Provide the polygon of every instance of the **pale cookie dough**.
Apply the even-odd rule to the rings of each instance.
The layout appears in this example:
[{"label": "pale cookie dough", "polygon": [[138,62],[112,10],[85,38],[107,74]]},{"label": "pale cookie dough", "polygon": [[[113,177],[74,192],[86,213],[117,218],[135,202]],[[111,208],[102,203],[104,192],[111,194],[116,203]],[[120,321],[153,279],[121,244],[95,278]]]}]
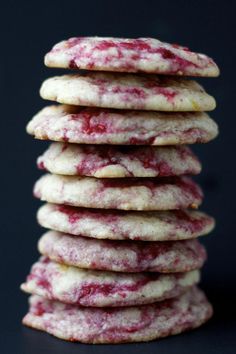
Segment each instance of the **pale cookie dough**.
[{"label": "pale cookie dough", "polygon": [[87,176],[102,178],[141,177],[158,177],[192,174],[198,174],[201,170],[201,165],[199,161],[192,151],[187,146],[171,147],[156,147],[110,146],[82,145],[62,143],[52,143],[46,151],[37,160],[37,164],[38,168],[57,174]]},{"label": "pale cookie dough", "polygon": [[182,240],[195,238],[199,236],[208,234],[214,227],[215,223],[213,218],[200,211],[186,210],[138,212],[114,210],[104,210],[79,208],[63,205],[49,204],[45,204],[38,210],[37,217],[39,224],[44,227],[78,236],[85,236],[100,239],[124,240],[159,241]]},{"label": "pale cookie dough", "polygon": [[200,278],[200,274],[198,270],[194,270],[189,272],[168,274],[150,273],[123,273],[99,271],[82,269],[50,261],[47,257],[41,257],[39,261],[33,265],[25,283],[21,284],[21,289],[26,292],[42,296],[48,299],[61,301],[66,303],[89,307],[104,307],[111,306],[113,307],[138,305],[152,303],[180,295],[193,285],[199,282]]},{"label": "pale cookie dough", "polygon": [[27,126],[27,132],[39,139],[84,144],[102,144],[125,145],[173,145],[182,144],[205,143],[215,138],[218,133],[218,128],[215,122],[204,112],[173,113],[161,112],[128,111],[110,110],[61,105],[62,106],[50,106],[46,107],[33,117]]},{"label": "pale cookie dough", "polygon": [[110,209],[133,210],[165,210],[189,208],[197,208],[201,203],[203,198],[203,194],[201,189],[194,181],[187,177],[165,177],[157,179],[130,178],[128,179],[99,179],[91,177],[86,177],[70,176],[46,174],[37,181],[34,187],[34,195],[43,201],[74,206],[93,208]]},{"label": "pale cookie dough", "polygon": [[208,111],[213,110],[216,106],[214,98],[206,93],[202,86],[195,81],[186,79],[161,76],[149,75],[117,74],[97,72],[89,72],[81,74],[75,74],[59,76],[50,78],[44,81],[40,90],[40,94],[42,98],[65,104],[120,109],[150,110],[165,111]]},{"label": "pale cookie dough", "polygon": [[23,324],[36,329],[42,330],[62,339],[70,341],[77,341],[85,343],[112,343],[135,342],[148,341],[180,333],[200,326],[204,323],[212,316],[213,310],[204,293],[197,288],[194,287],[187,292],[179,297],[149,305],[138,306],[134,307],[112,308],[86,308],[50,301],[36,295],[30,297],[30,308],[23,320]]},{"label": "pale cookie dough", "polygon": [[219,75],[219,69],[212,59],[203,54],[193,52],[186,47],[175,44],[171,44],[152,38],[143,38],[131,39],[108,37],[78,37],[62,41],[55,45],[50,52],[45,55],[45,64],[50,67],[79,69],[126,72],[142,72],[171,75],[199,76],[214,77]]},{"label": "pale cookie dough", "polygon": [[81,268],[111,271],[122,272],[144,272],[144,271],[165,273],[186,272],[192,270],[201,268],[206,258],[206,250],[196,239],[183,241],[151,242],[100,240],[60,233],[55,231],[49,231],[40,238],[38,245],[39,252],[53,261],[63,264],[74,266]]}]

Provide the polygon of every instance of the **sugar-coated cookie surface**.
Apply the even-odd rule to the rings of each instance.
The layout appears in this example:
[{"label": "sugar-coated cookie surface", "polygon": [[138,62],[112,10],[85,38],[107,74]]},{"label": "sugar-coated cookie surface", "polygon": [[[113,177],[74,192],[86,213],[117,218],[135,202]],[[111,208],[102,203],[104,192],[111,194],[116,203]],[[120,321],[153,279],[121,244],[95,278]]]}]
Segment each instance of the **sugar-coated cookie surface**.
[{"label": "sugar-coated cookie surface", "polygon": [[42,330],[62,339],[70,341],[77,341],[85,343],[111,343],[134,342],[148,341],[176,334],[198,327],[204,323],[212,316],[213,310],[204,293],[195,287],[194,287],[181,296],[168,300],[150,305],[118,308],[87,308],[50,301],[36,295],[30,297],[30,307],[29,311],[23,319],[23,324],[36,329]]},{"label": "sugar-coated cookie surface", "polygon": [[61,105],[62,106],[50,106],[46,107],[33,117],[27,126],[27,132],[39,139],[84,144],[147,145],[171,145],[182,144],[205,143],[215,138],[218,133],[218,128],[216,124],[206,113],[200,112],[185,112],[180,113],[128,111],[111,110]]},{"label": "sugar-coated cookie surface", "polygon": [[21,284],[21,289],[30,293],[42,296],[48,299],[61,301],[66,303],[84,306],[100,307],[111,306],[128,306],[152,303],[179,295],[198,282],[200,278],[200,274],[198,270],[181,273],[164,274],[156,273],[125,273],[98,271],[78,268],[50,261],[48,257],[41,257],[39,261],[33,265],[25,283]]},{"label": "sugar-coated cookie surface", "polygon": [[185,272],[200,268],[206,259],[206,250],[196,239],[183,241],[151,242],[101,240],[60,233],[55,231],[49,231],[40,238],[38,245],[39,252],[53,261],[64,264],[83,268],[121,272],[143,272],[145,271],[165,273]]},{"label": "sugar-coated cookie surface", "polygon": [[110,108],[117,109],[153,110],[162,111],[209,111],[214,109],[216,105],[214,98],[206,93],[202,86],[195,81],[186,79],[161,76],[149,75],[116,74],[101,72],[89,72],[81,74],[75,74],[52,77],[44,81],[40,90],[40,94],[42,98],[55,101],[59,103],[84,106]]},{"label": "sugar-coated cookie surface", "polygon": [[202,212],[193,210],[154,211],[144,212],[113,210],[104,210],[79,208],[63,205],[49,204],[45,204],[38,210],[37,217],[39,224],[44,227],[78,236],[78,235],[100,239],[125,240],[163,241],[191,239],[209,233],[214,227],[214,219]]},{"label": "sugar-coated cookie surface", "polygon": [[203,197],[202,189],[191,179],[186,177],[165,177],[157,179],[130,178],[128,179],[99,179],[91,177],[86,177],[70,176],[46,174],[37,181],[34,187],[34,196],[42,200],[52,203],[64,204],[74,206],[92,208],[132,210],[165,210],[189,208],[196,208],[201,204]]},{"label": "sugar-coated cookie surface", "polygon": [[193,52],[186,47],[175,44],[171,44],[152,38],[140,38],[134,39],[98,37],[74,37],[56,44],[52,49],[45,57],[45,64],[50,67],[109,71],[128,72],[145,72],[149,73],[200,76],[208,76],[213,77],[219,75],[219,69],[212,59],[205,55]]},{"label": "sugar-coated cookie surface", "polygon": [[194,153],[187,146],[171,147],[151,147],[147,146],[143,147],[125,146],[82,145],[62,143],[52,143],[46,151],[37,160],[37,164],[39,168],[57,174],[69,175],[90,176],[100,178],[143,177],[154,177],[173,176],[187,174],[196,174],[200,172],[202,166]]}]

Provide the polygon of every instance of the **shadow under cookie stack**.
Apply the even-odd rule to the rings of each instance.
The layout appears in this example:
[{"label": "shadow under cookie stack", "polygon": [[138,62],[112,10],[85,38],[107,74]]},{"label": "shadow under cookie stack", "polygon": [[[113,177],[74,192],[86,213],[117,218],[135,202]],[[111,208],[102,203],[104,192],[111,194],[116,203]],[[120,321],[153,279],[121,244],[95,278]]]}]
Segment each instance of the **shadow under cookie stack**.
[{"label": "shadow under cookie stack", "polygon": [[43,109],[28,123],[27,132],[40,139],[53,141],[46,152],[38,158],[38,167],[49,172],[36,181],[34,195],[47,203],[40,208],[37,217],[40,225],[50,230],[39,239],[38,248],[42,256],[33,266],[25,283],[21,285],[22,290],[31,294],[29,311],[22,321],[25,325],[45,331],[65,340],[89,343],[111,343],[147,341],[182,332],[200,326],[212,316],[212,307],[201,290],[197,286],[200,276],[199,270],[206,259],[206,251],[196,238],[210,232],[214,226],[214,219],[197,209],[203,198],[201,188],[188,176],[200,173],[201,163],[186,144],[205,143],[216,137],[218,130],[216,123],[204,112],[215,109],[215,100],[197,83],[182,76],[218,76],[219,71],[213,60],[202,54],[193,53],[187,48],[148,38],[132,39],[87,37],[69,39],[56,45],[45,57],[46,66],[52,67],[74,69],[74,73],[50,78],[43,83],[40,92],[42,98],[60,103]]}]

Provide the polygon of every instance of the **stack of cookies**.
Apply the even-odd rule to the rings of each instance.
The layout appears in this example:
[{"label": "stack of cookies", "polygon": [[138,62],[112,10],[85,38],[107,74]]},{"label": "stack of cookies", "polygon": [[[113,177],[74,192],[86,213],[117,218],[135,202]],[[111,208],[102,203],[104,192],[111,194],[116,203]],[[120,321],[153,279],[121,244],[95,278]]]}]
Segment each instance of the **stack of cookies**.
[{"label": "stack of cookies", "polygon": [[201,163],[186,144],[205,143],[215,138],[218,132],[217,125],[205,112],[215,109],[215,101],[198,83],[182,76],[218,76],[219,71],[213,60],[202,54],[192,52],[186,47],[164,43],[151,38],[129,39],[87,37],[69,39],[56,45],[45,57],[46,66],[52,67],[74,69],[74,73],[50,78],[43,83],[40,92],[42,98],[60,103],[43,109],[28,123],[27,132],[40,139],[53,141],[46,152],[38,158],[38,167],[49,172],[36,181],[33,195],[46,202],[38,211],[38,223],[49,230],[39,240],[38,249],[42,256],[33,266],[22,289],[31,294],[29,311],[22,321],[25,325],[45,331],[63,339],[88,343],[110,343],[146,341],[174,334],[200,326],[212,316],[212,308],[202,291],[197,288],[200,276],[199,270],[206,259],[206,251],[196,238],[210,232],[214,226],[214,219],[197,209],[202,202],[203,196],[201,189],[188,175],[196,175],[201,171]]}]

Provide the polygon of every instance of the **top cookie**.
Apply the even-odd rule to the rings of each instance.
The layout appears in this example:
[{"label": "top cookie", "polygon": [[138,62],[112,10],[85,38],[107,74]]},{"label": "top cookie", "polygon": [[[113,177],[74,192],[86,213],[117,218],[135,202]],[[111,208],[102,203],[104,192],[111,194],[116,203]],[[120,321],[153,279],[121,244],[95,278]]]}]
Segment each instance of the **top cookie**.
[{"label": "top cookie", "polygon": [[55,301],[50,301],[42,297],[34,295],[30,297],[30,307],[29,311],[23,320],[24,324],[30,327],[45,331],[59,338],[71,341],[79,341],[85,343],[118,343],[146,341],[156,339],[170,335],[178,334],[184,331],[198,327],[205,322],[211,317],[213,311],[211,306],[202,292],[194,286],[189,291],[178,297],[148,305],[125,307],[102,308],[80,307],[76,305],[71,305]]},{"label": "top cookie", "polygon": [[214,98],[205,92],[202,86],[195,81],[181,78],[176,78],[165,76],[150,75],[144,74],[140,75],[102,72],[83,72],[85,73],[58,76],[50,78],[44,81],[40,90],[40,94],[42,98],[55,101],[60,103],[83,106],[109,108],[160,111],[209,111],[214,109],[216,105]]},{"label": "top cookie", "polygon": [[212,59],[205,55],[193,52],[187,48],[176,44],[165,43],[153,38],[126,39],[122,38],[90,37],[77,37],[63,41],[55,45],[50,52],[45,55],[45,64],[50,67],[96,70],[124,72],[141,72],[163,74],[176,75],[214,77],[219,75],[219,69]]}]

